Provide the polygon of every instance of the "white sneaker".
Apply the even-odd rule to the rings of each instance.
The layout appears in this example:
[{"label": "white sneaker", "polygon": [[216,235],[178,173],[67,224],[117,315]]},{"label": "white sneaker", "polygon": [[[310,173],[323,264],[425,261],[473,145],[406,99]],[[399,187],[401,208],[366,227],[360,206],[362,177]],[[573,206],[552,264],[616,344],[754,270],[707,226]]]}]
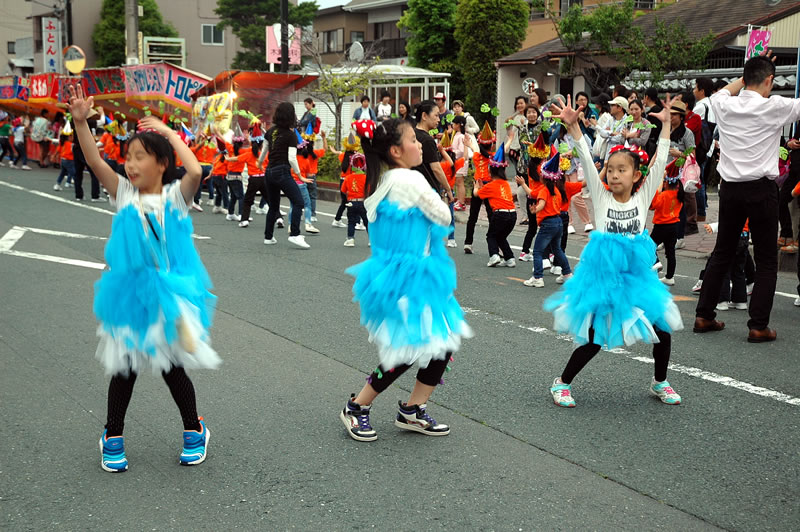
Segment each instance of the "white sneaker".
[{"label": "white sneaker", "polygon": [[799,297],[794,300],[794,306],[799,307],[800,307],[800,297]]},{"label": "white sneaker", "polygon": [[302,249],[307,249],[311,247],[305,240],[304,235],[298,235],[296,236],[292,236],[288,237],[288,241],[293,244]]},{"label": "white sneaker", "polygon": [[366,231],[366,228],[363,223],[360,222],[356,224],[355,229],[361,231]]},{"label": "white sneaker", "polygon": [[336,220],[334,219],[331,225],[332,225],[332,227],[342,228],[346,228],[348,226],[340,220]]},{"label": "white sneaker", "polygon": [[538,278],[532,277],[527,280],[523,282],[524,285],[530,287],[538,287],[536,288],[544,287],[544,282],[542,278]]},{"label": "white sneaker", "polygon": [[678,239],[675,246],[676,249],[682,249],[685,247],[685,243],[684,239],[680,238],[682,239]]},{"label": "white sneaker", "polygon": [[56,191],[61,191],[62,189],[62,187],[58,184],[54,184],[53,186],[53,190]]},{"label": "white sneaker", "polygon": [[4,167],[7,165],[1,161],[0,162],[0,167]]},{"label": "white sneaker", "polygon": [[746,290],[747,290],[747,294],[748,296],[752,295],[754,284],[755,283],[750,283],[749,285],[748,283]]},{"label": "white sneaker", "polygon": [[238,224],[240,228],[245,228],[249,226],[249,221],[242,221]]},{"label": "white sneaker", "polygon": [[550,268],[550,273],[553,275],[559,276],[562,275],[562,268],[559,266],[555,266],[555,265]]},{"label": "white sneaker", "polygon": [[575,228],[571,225],[569,225],[567,230],[568,234],[573,234],[576,232]]},{"label": "white sneaker", "polygon": [[355,247],[355,243],[354,239],[350,238],[347,238],[344,243],[344,247]]},{"label": "white sneaker", "polygon": [[265,245],[273,245],[277,244],[277,241],[274,237],[270,239],[265,239],[264,242]]},{"label": "white sneaker", "polygon": [[446,247],[451,248],[457,248],[457,244],[455,240],[453,239],[448,239],[446,245]]},{"label": "white sneaker", "polygon": [[107,200],[106,198],[101,196],[102,197],[95,198],[91,198],[90,201],[95,203],[106,202]]},{"label": "white sneaker", "polygon": [[255,207],[254,210],[255,214],[260,215],[261,215],[265,214],[263,209],[262,209],[259,207]]},{"label": "white sneaker", "polygon": [[659,261],[652,266],[652,270],[659,271],[663,269],[663,264]]},{"label": "white sneaker", "polygon": [[699,279],[693,287],[692,290],[693,293],[700,293],[702,289],[703,280],[701,279],[700,281]]},{"label": "white sneaker", "polygon": [[192,209],[198,212],[203,212],[203,210],[199,203],[193,202],[191,206]]},{"label": "white sneaker", "polygon": [[227,211],[222,207],[220,206],[215,206],[212,210],[212,211],[213,214],[217,214],[222,213]]},{"label": "white sneaker", "polygon": [[531,262],[533,261],[533,257],[531,253],[527,253],[521,252],[519,256],[519,261],[524,262]]},{"label": "white sneaker", "polygon": [[284,219],[279,217],[276,221],[276,227],[280,229],[284,228]]},{"label": "white sneaker", "polygon": [[67,183],[64,184],[64,188],[71,188],[73,186],[72,183],[67,182]]},{"label": "white sneaker", "polygon": [[500,258],[500,256],[496,254],[491,256],[487,264],[487,267],[495,267],[505,262]]},{"label": "white sneaker", "polygon": [[657,247],[657,251],[660,251],[664,249],[664,245],[663,243],[659,243]]},{"label": "white sneaker", "polygon": [[280,208],[279,211],[280,217],[286,216],[287,214],[287,213],[283,211]]},{"label": "white sneaker", "polygon": [[516,266],[516,262],[514,258],[509,258],[511,259],[507,259],[504,263],[505,267],[513,268]]},{"label": "white sneaker", "polygon": [[232,214],[227,214],[226,216],[226,220],[228,221],[232,221],[236,220],[236,216],[238,215]]},{"label": "white sneaker", "polygon": [[318,234],[320,231],[315,227],[311,224],[305,224],[305,231],[312,234]]},{"label": "white sneaker", "polygon": [[660,281],[666,285],[670,286],[674,286],[675,285],[675,281],[674,278],[671,278],[664,277],[660,278]]},{"label": "white sneaker", "polygon": [[465,244],[463,248],[465,254],[473,254],[472,244]]},{"label": "white sneaker", "polygon": [[546,258],[545,257],[542,261],[543,269],[546,269],[551,268],[552,265],[550,260]]},{"label": "white sneaker", "polygon": [[593,224],[589,223],[587,224],[586,224],[584,228],[584,232],[589,232],[593,230],[594,228]]},{"label": "white sneaker", "polygon": [[212,199],[210,199],[206,201],[206,205],[209,206],[214,206],[214,200]]},{"label": "white sneaker", "polygon": [[739,302],[733,303],[735,302],[729,302],[729,308],[731,304],[735,310],[747,310],[748,308],[747,303],[745,302]]},{"label": "white sneaker", "polygon": [[729,303],[727,302],[719,302],[715,307],[717,311],[728,311],[729,309]]},{"label": "white sneaker", "polygon": [[31,170],[31,166],[30,168],[28,165],[24,165],[20,168],[23,170],[29,170],[27,171]]},{"label": "white sneaker", "polygon": [[318,222],[318,220],[316,216],[312,216],[311,218],[311,222],[314,223],[314,222]]},{"label": "white sneaker", "polygon": [[573,273],[568,273],[570,274],[563,275],[559,275],[556,279],[556,283],[559,284],[563,284],[568,280],[573,277]]}]

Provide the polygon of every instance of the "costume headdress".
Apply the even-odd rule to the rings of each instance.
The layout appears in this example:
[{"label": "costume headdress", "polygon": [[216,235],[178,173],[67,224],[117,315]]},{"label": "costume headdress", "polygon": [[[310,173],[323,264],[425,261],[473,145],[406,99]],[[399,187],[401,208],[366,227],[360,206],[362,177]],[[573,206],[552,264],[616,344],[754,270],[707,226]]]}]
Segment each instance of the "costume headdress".
[{"label": "costume headdress", "polygon": [[347,138],[343,142],[343,144],[345,151],[358,151],[360,148],[360,137],[351,130]]},{"label": "costume headdress", "polygon": [[[649,155],[644,150],[637,146],[630,146],[618,145],[609,150],[609,156],[614,153],[620,151],[627,151],[637,156],[638,156],[640,165],[639,169],[645,177],[648,171]],[[676,175],[683,163],[677,160],[672,162],[673,164],[677,161],[680,163],[676,166],[675,175]]]},{"label": "costume headdress", "polygon": [[489,145],[493,144],[495,141],[495,136],[493,131],[489,125],[488,121],[486,121],[477,139],[480,144]]},{"label": "costume headdress", "polygon": [[223,139],[218,136],[217,135],[216,140],[217,148],[220,154],[226,154],[227,152],[227,148],[225,143]]},{"label": "costume headdress", "polygon": [[233,123],[231,130],[233,134],[232,138],[232,142],[244,142],[245,136],[240,127],[238,119],[234,116]]},{"label": "costume headdress", "polygon": [[549,179],[554,181],[559,179],[562,177],[563,171],[560,166],[560,153],[557,151],[547,162],[542,165],[541,172],[541,176],[546,179]]},{"label": "costume headdress", "polygon": [[452,138],[449,131],[446,131],[443,135],[440,141],[440,146],[446,149],[452,149]]},{"label": "costume headdress", "polygon": [[353,154],[350,158],[350,168],[363,172],[367,171],[366,170],[366,159],[364,154],[358,152]]},{"label": "costume headdress", "polygon": [[539,135],[534,143],[528,145],[528,153],[530,157],[543,159],[549,156],[550,150],[546,144],[544,138],[544,134],[539,134]]},{"label": "costume headdress", "polygon": [[508,163],[506,160],[504,150],[504,145],[502,142],[498,147],[492,159],[490,159],[488,164],[492,167],[507,167]]},{"label": "costume headdress", "polygon": [[309,144],[309,142],[303,138],[299,131],[300,130],[295,129],[295,132],[297,140],[297,149],[299,150],[303,148]]},{"label": "costume headdress", "polygon": [[62,129],[60,134],[65,136],[69,136],[73,134],[73,131],[69,121],[67,121]]},{"label": "costume headdress", "polygon": [[312,143],[316,140],[316,136],[315,132],[314,127],[316,121],[312,121],[314,122],[309,122],[304,133],[302,133],[302,138]]},{"label": "costume headdress", "polygon": [[366,119],[363,119],[358,121],[354,122],[353,126],[355,129],[358,135],[372,140],[376,126],[374,121]]}]

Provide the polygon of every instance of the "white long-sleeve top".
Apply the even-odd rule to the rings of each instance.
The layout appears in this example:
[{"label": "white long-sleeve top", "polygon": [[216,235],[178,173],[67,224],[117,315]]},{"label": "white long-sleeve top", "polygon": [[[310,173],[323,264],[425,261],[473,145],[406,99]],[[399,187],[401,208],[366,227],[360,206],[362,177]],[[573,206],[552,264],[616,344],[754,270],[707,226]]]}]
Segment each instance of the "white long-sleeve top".
[{"label": "white long-sleeve top", "polygon": [[364,201],[369,222],[375,222],[377,208],[381,201],[386,198],[398,204],[401,209],[410,209],[417,206],[427,218],[438,225],[446,226],[450,225],[451,217],[449,207],[429,184],[421,173],[415,170],[399,168],[388,170],[381,175],[377,189]]},{"label": "white long-sleeve top", "polygon": [[595,227],[602,231],[613,233],[640,234],[644,230],[650,204],[661,182],[666,166],[670,144],[669,139],[659,139],[655,161],[649,171],[648,176],[639,188],[626,203],[621,203],[614,199],[613,195],[603,184],[594,165],[591,153],[584,137],[577,140],[576,146],[583,169],[585,180],[594,204],[595,222]]}]

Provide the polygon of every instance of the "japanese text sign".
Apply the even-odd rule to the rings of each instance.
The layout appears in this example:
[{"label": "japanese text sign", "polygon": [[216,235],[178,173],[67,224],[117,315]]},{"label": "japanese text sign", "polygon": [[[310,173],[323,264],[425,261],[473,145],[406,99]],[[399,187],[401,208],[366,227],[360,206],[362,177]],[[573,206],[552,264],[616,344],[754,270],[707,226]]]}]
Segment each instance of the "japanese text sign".
[{"label": "japanese text sign", "polygon": [[60,72],[62,59],[61,48],[61,32],[59,19],[51,17],[44,17],[41,19],[42,27],[42,47],[45,72]]}]

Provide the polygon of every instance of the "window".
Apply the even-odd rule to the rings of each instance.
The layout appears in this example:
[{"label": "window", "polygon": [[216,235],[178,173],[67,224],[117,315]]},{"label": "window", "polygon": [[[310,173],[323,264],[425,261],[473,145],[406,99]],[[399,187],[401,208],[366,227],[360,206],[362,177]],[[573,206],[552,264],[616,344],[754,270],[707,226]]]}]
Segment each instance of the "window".
[{"label": "window", "polygon": [[213,45],[220,46],[224,45],[224,31],[211,24],[202,24],[202,45]]},{"label": "window", "polygon": [[634,9],[655,9],[656,0],[634,0]]},{"label": "window", "polygon": [[570,7],[574,5],[583,6],[583,0],[560,0],[560,16],[562,17],[566,15]]},{"label": "window", "polygon": [[7,52],[10,56],[15,54],[15,41],[8,41],[7,44]]},{"label": "window", "polygon": [[323,33],[323,53],[342,52],[344,51],[344,29],[337,29],[335,30],[327,31]]},{"label": "window", "polygon": [[352,43],[357,42],[361,42],[363,43],[365,39],[365,33],[362,31],[351,31],[350,36],[350,42]]}]

